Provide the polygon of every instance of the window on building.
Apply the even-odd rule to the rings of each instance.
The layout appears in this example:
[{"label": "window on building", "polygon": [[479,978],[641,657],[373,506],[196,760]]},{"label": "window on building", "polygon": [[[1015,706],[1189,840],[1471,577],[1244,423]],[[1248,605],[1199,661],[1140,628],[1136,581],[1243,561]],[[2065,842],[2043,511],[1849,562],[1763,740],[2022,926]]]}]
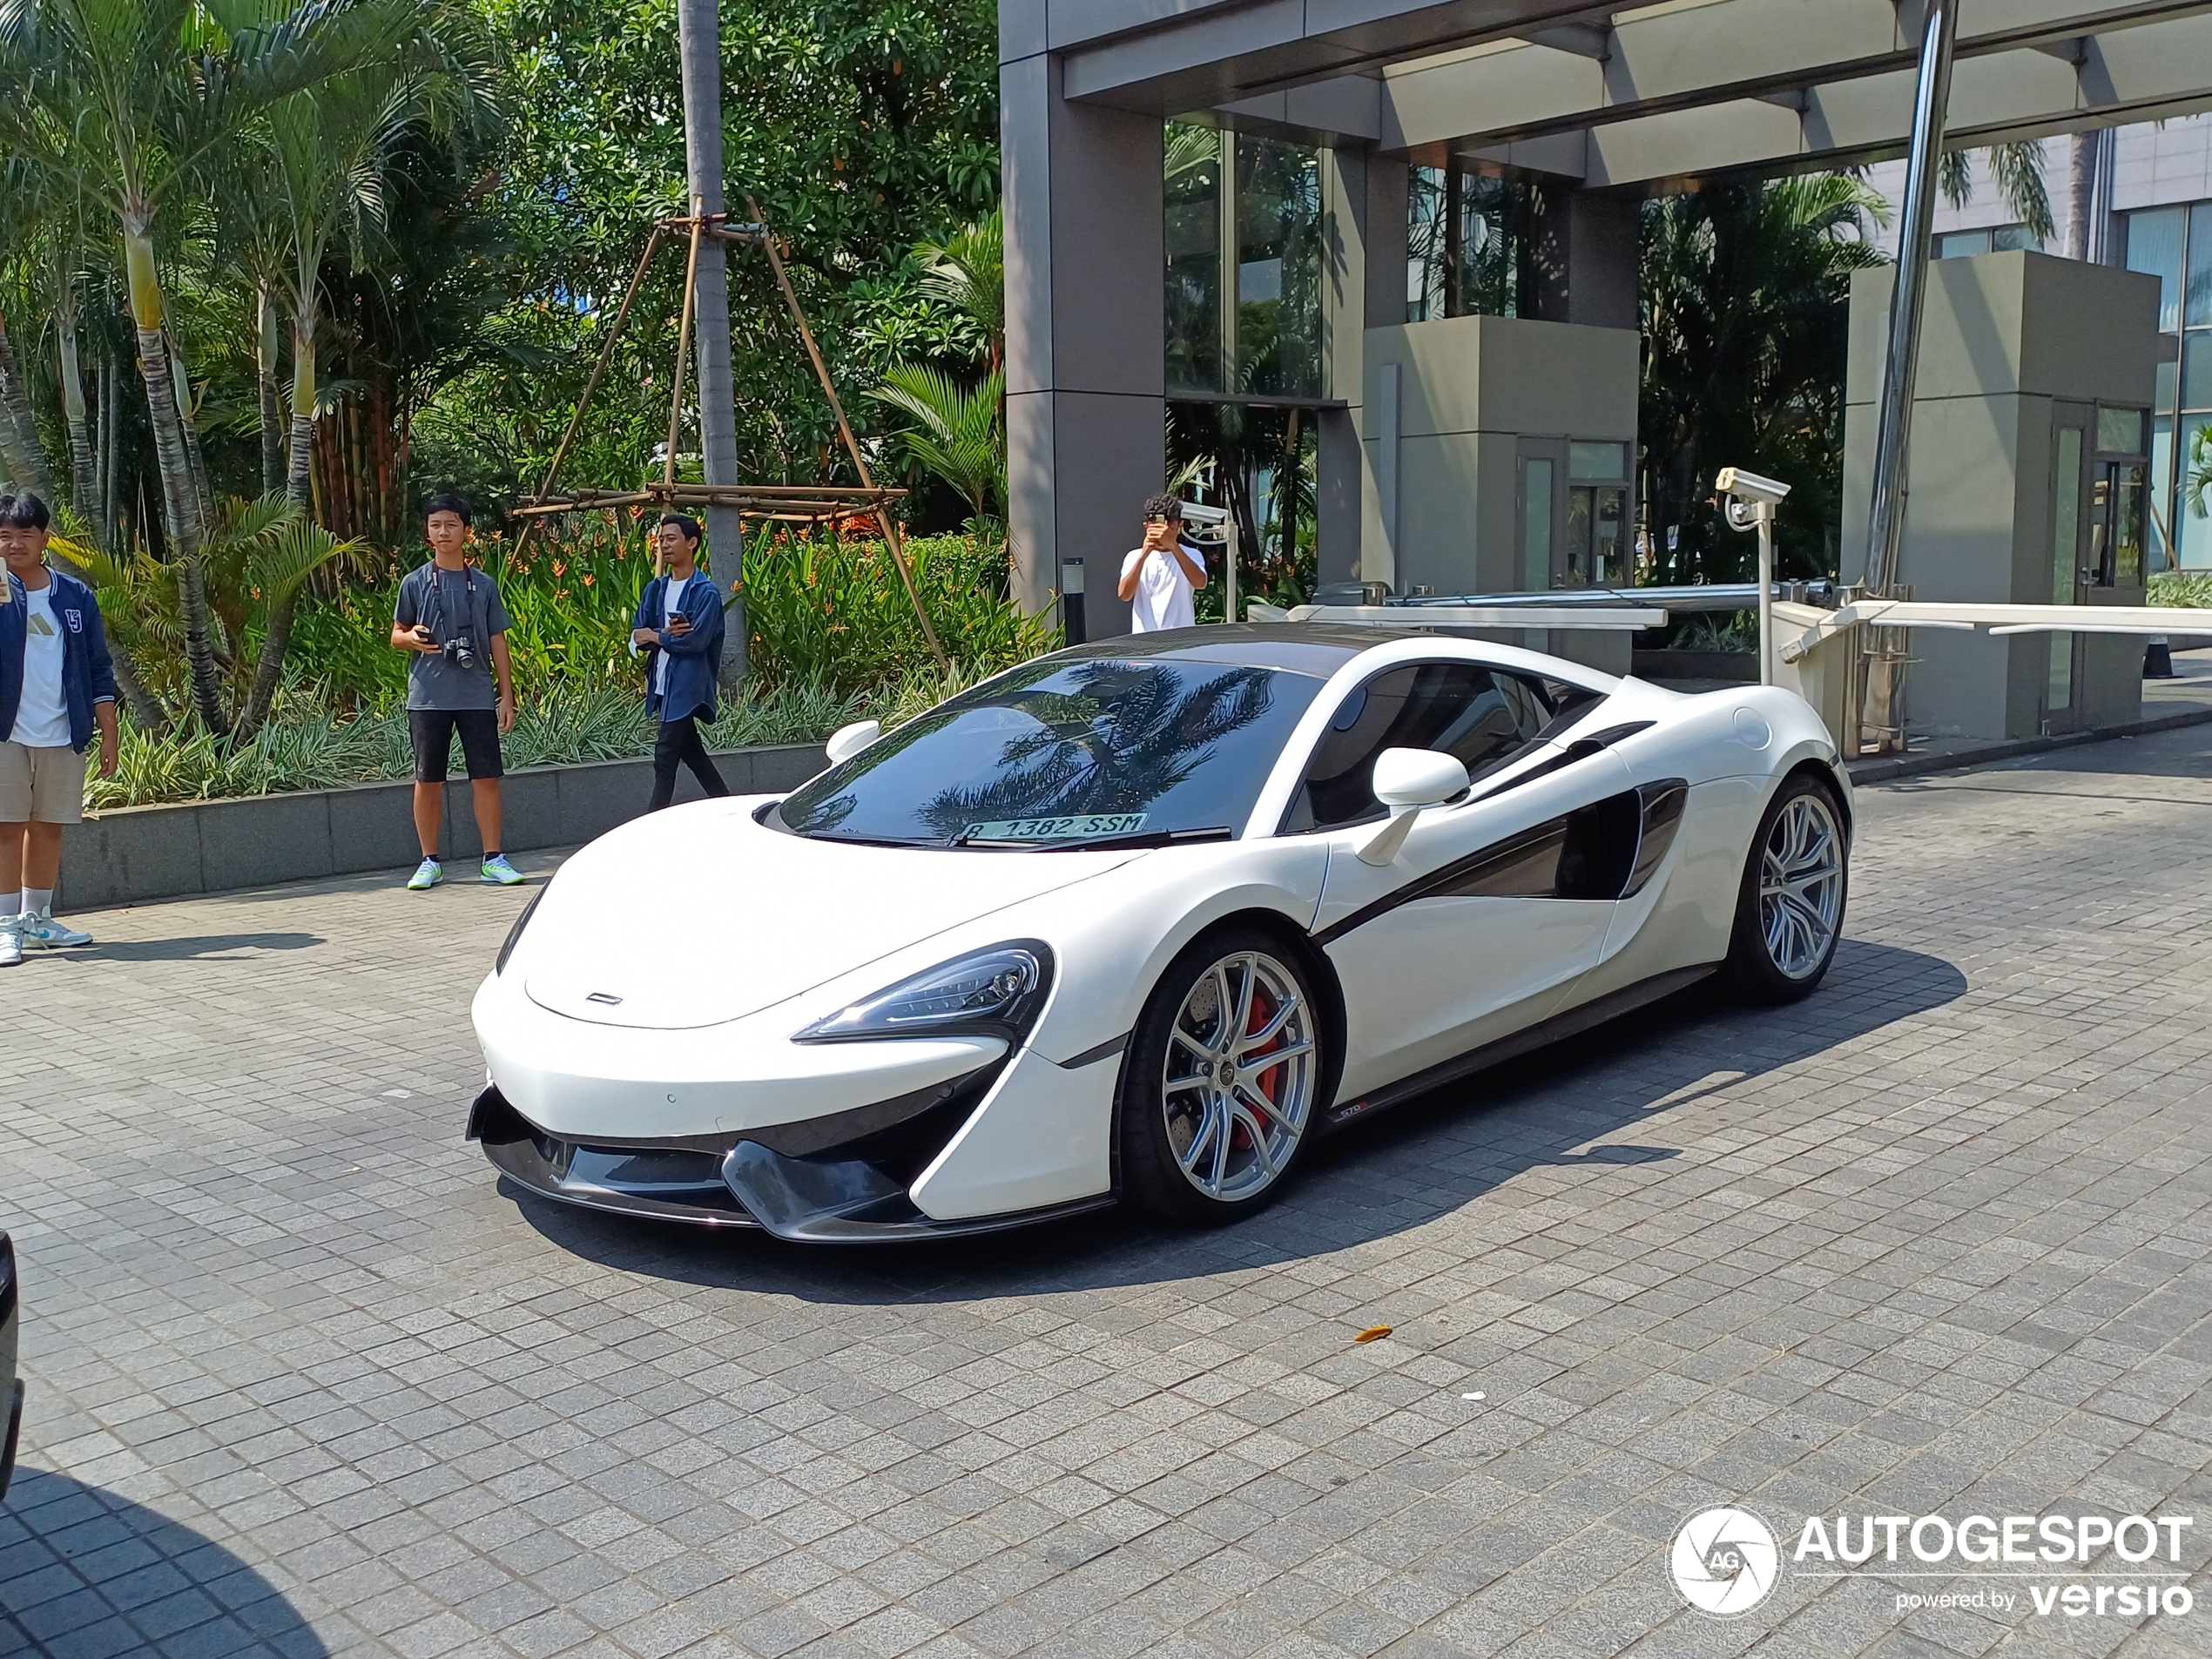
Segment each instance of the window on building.
[{"label": "window on building", "polygon": [[1322,388],[1320,153],[1313,148],[1171,122],[1165,130],[1166,375],[1169,391],[1310,397]]},{"label": "window on building", "polygon": [[1239,389],[1262,395],[1317,396],[1322,387],[1320,304],[1321,253],[1318,151],[1262,138],[1239,137],[1236,141],[1236,227],[1238,314],[1236,365],[1244,382]]},{"label": "window on building", "polygon": [[2212,570],[2212,521],[2199,508],[2212,505],[2188,487],[2193,471],[2212,464],[2212,202],[2139,211],[2127,216],[2126,260],[2128,269],[2155,276],[2161,284],[2159,327],[2168,338],[2158,372],[2148,448],[2148,522],[2145,531],[2147,573],[2176,568],[2195,571]]},{"label": "window on building", "polygon": [[1947,233],[1936,236],[1934,255],[1938,259],[1972,257],[1993,252],[2042,251],[2042,240],[2024,225],[2014,225]]},{"label": "window on building", "polygon": [[1413,169],[1408,192],[1407,321],[1468,314],[1523,315],[1524,278],[1531,196],[1526,185],[1449,170],[1422,167]]},{"label": "window on building", "polygon": [[1214,129],[1170,124],[1166,130],[1165,237],[1166,381],[1170,388],[1221,389],[1221,134]]},{"label": "window on building", "polygon": [[2097,410],[2095,461],[2092,478],[2090,547],[2087,562],[2095,585],[2128,589],[2140,588],[2148,574],[2146,502],[2148,467],[2146,451],[2146,416],[2142,408],[2101,407]]},{"label": "window on building", "polygon": [[1567,587],[1622,585],[1630,579],[1626,565],[1629,444],[1622,442],[1575,441],[1569,445],[1568,491],[1564,583]]}]

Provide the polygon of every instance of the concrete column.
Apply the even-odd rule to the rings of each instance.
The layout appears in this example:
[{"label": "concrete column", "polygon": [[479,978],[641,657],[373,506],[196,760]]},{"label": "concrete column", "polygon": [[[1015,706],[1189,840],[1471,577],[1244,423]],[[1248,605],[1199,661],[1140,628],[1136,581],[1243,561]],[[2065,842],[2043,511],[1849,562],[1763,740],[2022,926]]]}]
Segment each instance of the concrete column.
[{"label": "concrete column", "polygon": [[1062,561],[1085,561],[1087,631],[1093,639],[1128,631],[1128,608],[1115,594],[1122,556],[1137,543],[1142,501],[1164,486],[1163,125],[1157,118],[1065,102],[1058,59],[1045,51],[1045,0],[1008,0],[1001,6],[1002,165],[1005,226],[1009,523],[1015,560],[1013,591],[1026,610],[1043,612],[1059,585]]},{"label": "concrete column", "polygon": [[[1368,211],[1371,174],[1379,167],[1393,168],[1399,184],[1398,288],[1403,289],[1403,163],[1375,163],[1365,146],[1345,145],[1322,153],[1324,395],[1346,402],[1345,410],[1324,410],[1318,415],[1317,578],[1321,583],[1358,579],[1364,473],[1363,418],[1364,340],[1377,273],[1370,252],[1375,233]],[[1382,194],[1388,200],[1389,174],[1385,172]]]},{"label": "concrete column", "polygon": [[1639,203],[1634,199],[1597,195],[1568,185],[1546,185],[1537,192],[1531,226],[1529,266],[1534,308],[1526,313],[1537,320],[1632,329],[1639,327]]},{"label": "concrete column", "polygon": [[[1397,499],[1399,373],[1394,369],[1379,382],[1387,408],[1367,405],[1367,330],[1405,326],[1410,165],[1404,159],[1367,153],[1346,158],[1364,173],[1365,237],[1361,310],[1364,325],[1357,354],[1332,360],[1332,395],[1346,398],[1359,449],[1355,459],[1358,485],[1347,502],[1359,526],[1356,555],[1347,569],[1327,562],[1325,541],[1322,579],[1395,580],[1394,535]],[[1352,320],[1348,310],[1343,323],[1348,333]]]}]

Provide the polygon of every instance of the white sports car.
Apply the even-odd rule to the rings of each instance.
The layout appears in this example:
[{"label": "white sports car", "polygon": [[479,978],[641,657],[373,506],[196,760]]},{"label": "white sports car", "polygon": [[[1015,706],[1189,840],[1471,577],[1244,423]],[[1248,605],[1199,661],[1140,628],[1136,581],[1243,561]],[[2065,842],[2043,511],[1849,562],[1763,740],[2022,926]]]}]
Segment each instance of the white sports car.
[{"label": "white sports car", "polygon": [[795,1241],[885,1239],[978,1232],[1131,1198],[1185,1221],[1232,1218],[1270,1200],[1321,1136],[1340,1124],[1718,973],[1737,994],[1778,1002],[1810,993],[1828,968],[1844,916],[1851,791],[1818,717],[1792,692],[1754,686],[1690,697],[1517,649],[1417,632],[1312,624],[1218,626],[1114,639],[1059,651],[1001,674],[886,734],[868,725],[838,734],[831,767],[786,797],[707,800],[635,820],[575,853],[517,921],[473,1007],[490,1076],[469,1126],[501,1171],[542,1196],[629,1215],[761,1228]]}]

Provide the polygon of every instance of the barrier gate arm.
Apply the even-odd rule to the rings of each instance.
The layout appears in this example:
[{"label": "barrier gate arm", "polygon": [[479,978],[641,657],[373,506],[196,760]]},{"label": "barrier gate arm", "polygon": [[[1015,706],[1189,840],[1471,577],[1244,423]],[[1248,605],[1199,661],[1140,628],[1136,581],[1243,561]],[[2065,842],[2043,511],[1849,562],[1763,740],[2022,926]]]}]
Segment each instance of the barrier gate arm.
[{"label": "barrier gate arm", "polygon": [[1968,631],[1986,627],[1992,636],[2045,632],[2159,635],[2212,631],[2212,610],[2138,605],[2134,607],[1861,600],[1828,614],[1821,621],[1779,641],[1777,652],[1782,661],[1794,664],[1821,642],[1857,625]]}]

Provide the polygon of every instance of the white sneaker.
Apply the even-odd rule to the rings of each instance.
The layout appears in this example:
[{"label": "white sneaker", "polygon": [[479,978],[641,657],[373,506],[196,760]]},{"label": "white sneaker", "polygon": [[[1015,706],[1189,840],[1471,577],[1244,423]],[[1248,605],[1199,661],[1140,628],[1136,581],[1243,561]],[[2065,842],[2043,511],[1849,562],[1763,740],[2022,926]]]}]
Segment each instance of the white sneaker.
[{"label": "white sneaker", "polygon": [[19,927],[20,917],[11,916],[0,919],[0,967],[19,966],[23,960],[23,946]]},{"label": "white sneaker", "polygon": [[56,921],[48,911],[25,913],[16,919],[16,930],[19,937],[19,948],[60,948],[86,946],[93,942],[89,933],[74,930]]}]

